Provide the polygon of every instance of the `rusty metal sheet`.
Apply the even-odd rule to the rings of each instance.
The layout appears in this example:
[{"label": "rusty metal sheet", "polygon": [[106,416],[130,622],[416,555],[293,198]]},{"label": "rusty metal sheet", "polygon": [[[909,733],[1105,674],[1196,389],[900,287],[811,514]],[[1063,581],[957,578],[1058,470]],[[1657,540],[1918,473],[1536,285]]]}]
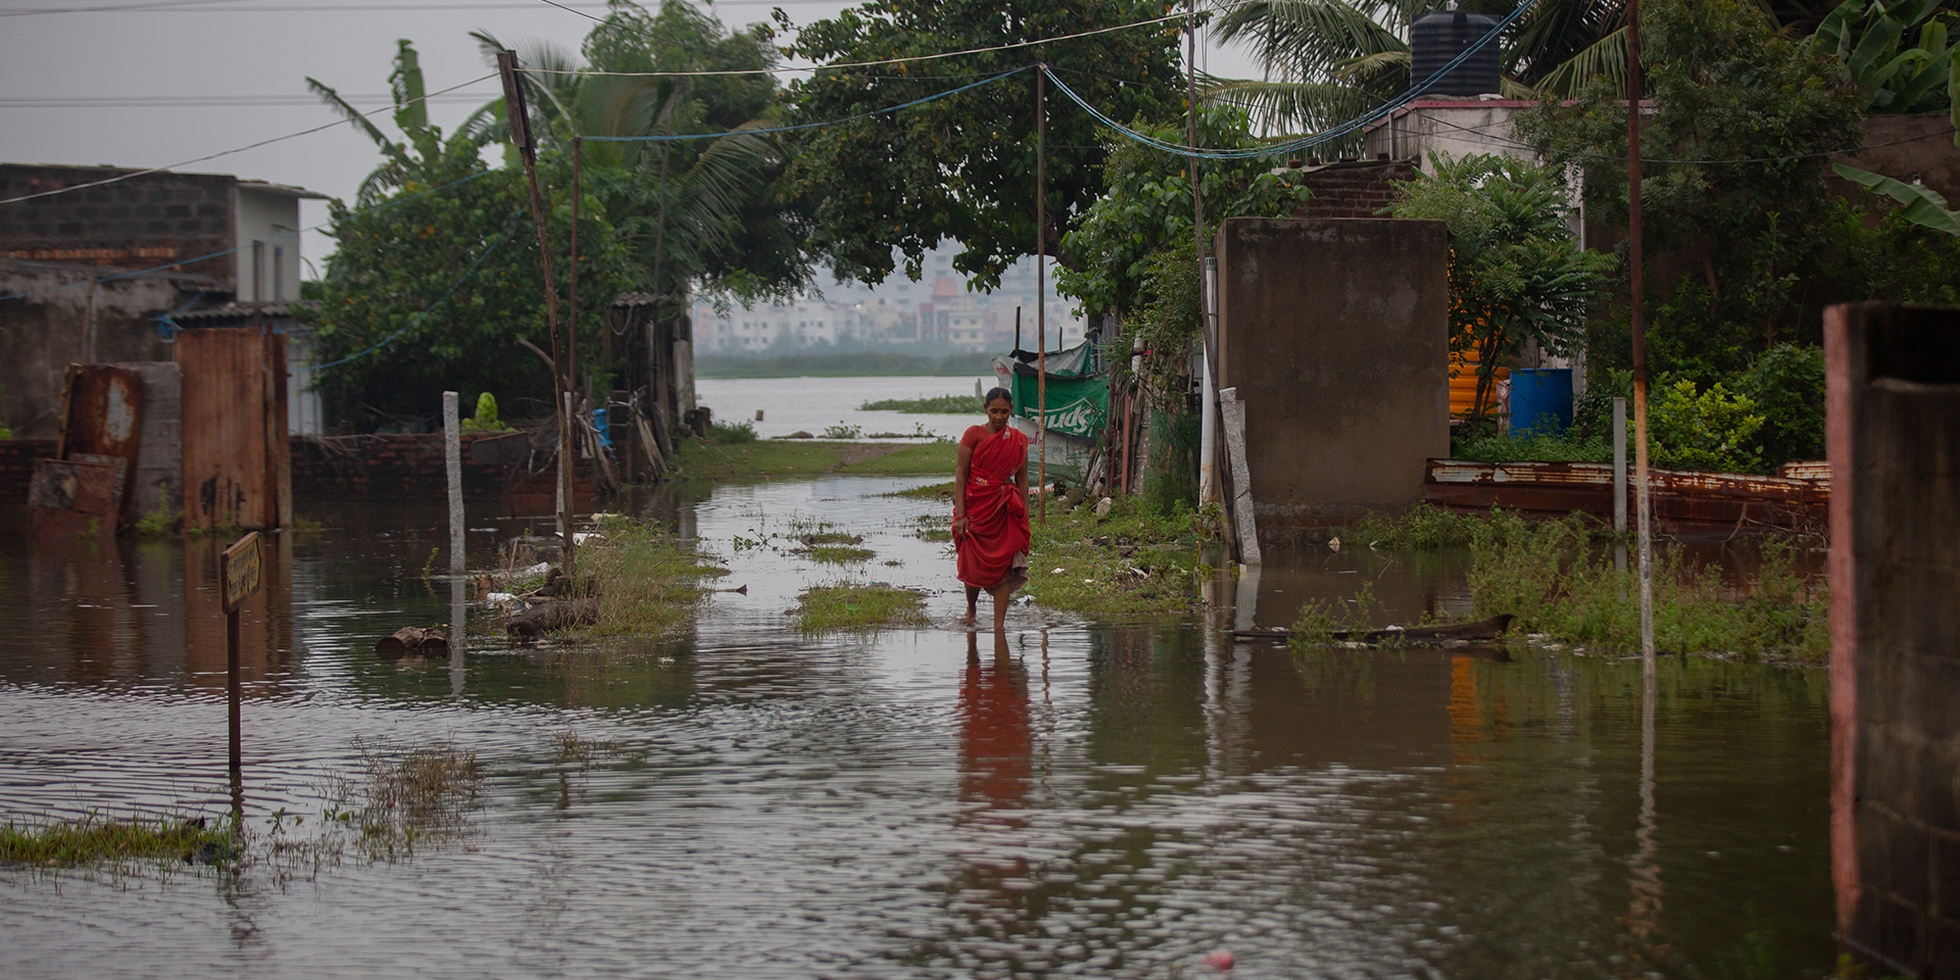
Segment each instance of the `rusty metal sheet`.
[{"label": "rusty metal sheet", "polygon": [[[76,368],[68,385],[68,396],[60,455],[67,459],[83,454],[118,458],[123,461],[123,474],[135,473],[138,462],[144,406],[144,390],[141,376],[132,370],[97,363]],[[114,515],[119,525],[133,523],[130,497],[120,485]]]},{"label": "rusty metal sheet", "polygon": [[[1829,486],[1826,480],[1650,469],[1650,497],[1655,518],[1666,529],[1751,528],[1817,532],[1828,525]],[[1501,507],[1546,515],[1563,514],[1578,510],[1609,517],[1612,509],[1611,464],[1526,462],[1494,464],[1457,460],[1429,460],[1424,499],[1439,506],[1464,511]]]},{"label": "rusty metal sheet", "polygon": [[65,535],[114,531],[120,486],[118,461],[96,459],[37,460],[28,496],[30,526],[36,534]]},{"label": "rusty metal sheet", "polygon": [[195,329],[177,335],[175,355],[182,374],[184,525],[186,529],[219,527],[266,528],[277,526],[281,515],[280,489],[289,483],[288,460],[282,447],[287,443],[283,399],[272,405],[278,384],[269,376],[280,364],[272,348],[284,339],[253,329]]}]

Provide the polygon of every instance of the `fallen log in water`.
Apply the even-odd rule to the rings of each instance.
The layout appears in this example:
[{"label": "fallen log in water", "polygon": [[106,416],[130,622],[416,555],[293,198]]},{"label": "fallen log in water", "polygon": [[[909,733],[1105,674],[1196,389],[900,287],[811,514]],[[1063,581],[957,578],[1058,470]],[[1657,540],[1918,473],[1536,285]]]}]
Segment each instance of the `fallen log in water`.
[{"label": "fallen log in water", "polygon": [[434,650],[446,650],[448,646],[445,633],[439,628],[405,627],[378,642],[375,649],[384,656],[400,657],[411,651]]},{"label": "fallen log in water", "polygon": [[506,626],[508,633],[515,636],[534,638],[552,631],[596,623],[599,610],[598,600],[593,598],[570,600],[556,600],[539,603],[511,617]]},{"label": "fallen log in water", "polygon": [[[1514,616],[1510,614],[1500,614],[1483,621],[1360,630],[1334,630],[1329,635],[1332,640],[1374,644],[1395,642],[1412,643],[1431,643],[1458,640],[1475,642],[1495,640],[1507,629]],[[1281,626],[1267,629],[1232,630],[1235,639],[1291,639],[1295,634],[1293,630]]]}]

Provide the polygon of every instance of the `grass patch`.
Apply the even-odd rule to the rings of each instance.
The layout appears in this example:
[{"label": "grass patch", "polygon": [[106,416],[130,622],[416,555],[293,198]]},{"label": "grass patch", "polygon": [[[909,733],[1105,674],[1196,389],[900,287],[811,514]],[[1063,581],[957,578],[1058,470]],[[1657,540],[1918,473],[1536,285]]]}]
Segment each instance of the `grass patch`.
[{"label": "grass patch", "polygon": [[1196,603],[1196,576],[1202,571],[1197,551],[1203,540],[1189,512],[1178,511],[1169,516],[1156,515],[1137,497],[1116,498],[1107,517],[1098,518],[1092,501],[1069,509],[1051,504],[1045,524],[1033,520],[1028,591],[1041,606],[1103,616],[1135,616],[1173,614],[1192,609]]},{"label": "grass patch", "polygon": [[908,475],[951,474],[956,464],[957,445],[948,441],[936,441],[929,443],[906,445],[891,451],[861,459],[846,461],[836,472],[857,475]]},{"label": "grass patch", "polygon": [[604,523],[604,537],[578,549],[578,580],[589,580],[600,601],[597,622],[580,632],[595,635],[641,635],[665,633],[690,621],[706,593],[701,580],[726,572],[705,562],[700,555],[657,527],[623,518],[611,518]]},{"label": "grass patch", "polygon": [[1355,525],[1342,531],[1341,536],[1347,544],[1406,551],[1468,546],[1474,541],[1489,519],[1485,516],[1460,514],[1420,502],[1399,516],[1390,518],[1371,513]]},{"label": "grass patch", "polygon": [[845,564],[866,562],[875,556],[875,552],[870,549],[848,545],[821,545],[808,548],[805,553],[815,561],[827,564]]},{"label": "grass patch", "polygon": [[861,411],[891,411],[909,414],[974,414],[978,399],[968,395],[959,394],[905,399],[888,399],[866,402],[860,405]]},{"label": "grass patch", "polygon": [[954,483],[950,480],[942,483],[930,484],[908,489],[888,492],[879,496],[914,499],[951,499]]},{"label": "grass patch", "polygon": [[0,861],[56,867],[68,867],[148,861],[172,864],[184,863],[187,857],[212,848],[229,849],[231,836],[227,830],[207,827],[204,821],[165,816],[114,819],[91,814],[79,818],[40,824],[16,824],[11,821],[0,827]]},{"label": "grass patch", "polygon": [[[1351,530],[1354,539],[1391,550],[1414,551],[1467,546],[1472,560],[1467,578],[1476,617],[1513,613],[1513,630],[1546,634],[1555,641],[1622,653],[1639,650],[1638,582],[1632,555],[1624,572],[1615,567],[1610,529],[1598,519],[1579,514],[1553,521],[1530,521],[1513,512],[1496,511],[1483,515],[1457,515],[1423,505],[1392,521],[1370,517]],[[1736,582],[1715,565],[1694,561],[1681,547],[1656,541],[1653,573],[1656,647],[1666,652],[1727,655],[1820,663],[1829,655],[1827,593],[1823,574],[1799,570],[1796,547],[1785,540],[1762,539],[1756,574]],[[1316,626],[1310,608],[1295,629]]]},{"label": "grass patch", "polygon": [[789,611],[797,619],[800,630],[807,635],[834,632],[874,633],[888,627],[927,625],[929,620],[924,610],[924,596],[915,591],[879,585],[839,584],[806,588],[799,596],[798,605]]}]

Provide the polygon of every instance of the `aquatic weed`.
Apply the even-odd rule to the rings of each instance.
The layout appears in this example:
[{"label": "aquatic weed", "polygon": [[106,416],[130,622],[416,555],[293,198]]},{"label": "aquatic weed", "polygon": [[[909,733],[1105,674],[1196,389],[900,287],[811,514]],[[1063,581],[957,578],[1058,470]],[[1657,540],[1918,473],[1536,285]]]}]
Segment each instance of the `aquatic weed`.
[{"label": "aquatic weed", "polygon": [[885,627],[926,625],[929,621],[924,611],[924,597],[916,591],[881,585],[841,583],[807,588],[800,593],[797,606],[788,611],[797,621],[800,630],[807,635],[835,632],[874,633]]},{"label": "aquatic weed", "polygon": [[124,868],[131,862],[155,862],[165,866],[185,863],[212,847],[227,847],[231,834],[221,826],[208,826],[205,818],[165,814],[114,818],[93,811],[80,817],[38,823],[9,821],[0,825],[0,861],[51,867],[73,867],[109,864]]}]

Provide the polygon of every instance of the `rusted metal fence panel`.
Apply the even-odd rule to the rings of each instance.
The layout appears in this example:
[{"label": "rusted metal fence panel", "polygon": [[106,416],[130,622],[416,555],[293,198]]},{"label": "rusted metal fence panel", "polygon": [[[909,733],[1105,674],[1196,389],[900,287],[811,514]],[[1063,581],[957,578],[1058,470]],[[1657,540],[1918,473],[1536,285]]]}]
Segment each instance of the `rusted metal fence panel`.
[{"label": "rusted metal fence panel", "polygon": [[[1650,491],[1654,517],[1661,527],[1672,530],[1744,529],[1823,533],[1828,527],[1829,476],[1798,478],[1687,471],[1652,470]],[[1547,516],[1582,511],[1610,518],[1612,513],[1612,466],[1604,463],[1558,462],[1485,463],[1431,458],[1425,480],[1424,500],[1457,511],[1477,511],[1500,507]],[[1794,472],[1816,472],[1811,464],[1801,464]]]},{"label": "rusted metal fence panel", "polygon": [[134,524],[133,495],[128,492],[128,476],[137,473],[144,415],[144,384],[137,372],[110,365],[95,364],[73,368],[69,379],[64,431],[60,434],[59,457],[66,458],[82,455],[119,458],[123,463],[117,498],[109,515],[121,526]]}]

